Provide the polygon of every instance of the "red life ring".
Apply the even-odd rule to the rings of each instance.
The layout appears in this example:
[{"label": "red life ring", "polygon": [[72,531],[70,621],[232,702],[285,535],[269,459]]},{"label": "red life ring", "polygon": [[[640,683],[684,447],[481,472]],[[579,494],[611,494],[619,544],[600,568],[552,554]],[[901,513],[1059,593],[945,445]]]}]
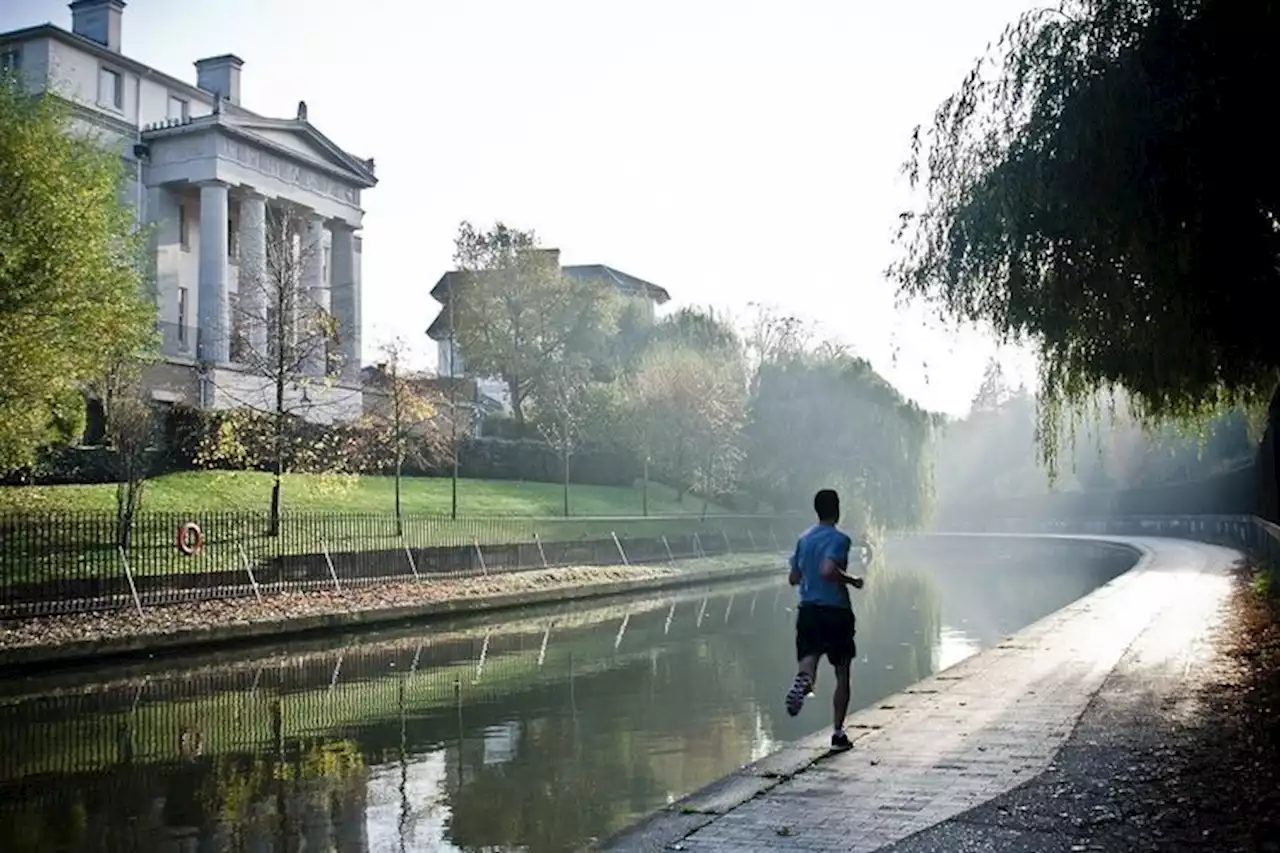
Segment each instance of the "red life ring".
[{"label": "red life ring", "polygon": [[189,557],[202,551],[204,543],[204,535],[199,525],[194,522],[188,522],[179,526],[177,533],[177,547],[180,552]]}]

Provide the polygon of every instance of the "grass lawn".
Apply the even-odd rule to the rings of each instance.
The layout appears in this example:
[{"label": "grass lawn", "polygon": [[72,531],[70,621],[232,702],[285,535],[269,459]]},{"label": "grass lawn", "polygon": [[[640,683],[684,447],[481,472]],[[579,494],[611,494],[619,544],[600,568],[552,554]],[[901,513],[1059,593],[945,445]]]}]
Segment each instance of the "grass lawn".
[{"label": "grass lawn", "polygon": [[[171,513],[268,510],[272,477],[267,473],[204,471],[167,474],[148,483],[144,496],[142,511]],[[394,507],[394,481],[391,477],[287,474],[282,495],[284,511],[310,511],[391,514]],[[562,487],[556,484],[462,479],[458,485],[459,516],[557,516],[562,514]],[[0,511],[114,511],[115,485],[109,485],[0,487]],[[639,516],[643,510],[641,488],[574,485],[570,489],[570,511],[573,516]],[[448,514],[451,506],[451,481],[447,478],[404,478],[402,486],[402,500],[405,514],[428,515]],[[649,484],[649,514],[654,515],[702,513],[702,499],[687,496],[679,503],[673,490],[663,485]],[[723,512],[721,508],[711,505],[709,512]]]}]

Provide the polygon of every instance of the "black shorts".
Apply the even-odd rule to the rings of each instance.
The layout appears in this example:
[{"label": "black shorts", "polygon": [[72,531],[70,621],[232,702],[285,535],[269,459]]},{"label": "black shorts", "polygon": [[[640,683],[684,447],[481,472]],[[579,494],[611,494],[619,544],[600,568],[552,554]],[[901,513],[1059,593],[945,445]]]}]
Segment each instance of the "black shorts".
[{"label": "black shorts", "polygon": [[796,651],[798,660],[811,656],[826,656],[832,665],[837,666],[848,664],[856,657],[856,625],[854,613],[849,608],[821,605],[801,605],[798,609],[796,628]]}]

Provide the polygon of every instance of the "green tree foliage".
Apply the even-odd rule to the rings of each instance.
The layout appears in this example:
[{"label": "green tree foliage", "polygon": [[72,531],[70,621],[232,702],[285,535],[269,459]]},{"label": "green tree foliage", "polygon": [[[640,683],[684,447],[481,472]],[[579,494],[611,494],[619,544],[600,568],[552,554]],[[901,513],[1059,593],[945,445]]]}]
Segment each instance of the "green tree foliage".
[{"label": "green tree foliage", "polygon": [[0,469],[7,470],[32,463],[39,448],[58,436],[69,392],[106,371],[110,351],[140,345],[154,323],[154,307],[145,298],[141,261],[143,240],[136,228],[133,212],[120,202],[124,167],[119,155],[74,132],[65,106],[53,98],[28,96],[17,76],[0,73]]},{"label": "green tree foliage", "polygon": [[932,493],[929,451],[933,421],[930,415],[906,399],[863,360],[827,347],[819,351],[788,354],[763,362],[757,372],[744,438],[748,487],[777,506],[797,509],[808,506],[816,490],[830,486],[842,492],[852,525],[903,528],[921,524],[929,512]]},{"label": "green tree foliage", "polygon": [[506,384],[515,418],[522,427],[526,416],[526,401],[537,394],[542,372],[563,359],[586,357],[593,365],[606,362],[609,344],[617,327],[620,300],[615,290],[600,279],[562,275],[556,254],[540,249],[536,235],[497,224],[485,232],[464,221],[455,240],[455,261],[459,269],[445,308],[451,315],[456,343],[472,374],[498,377]]},{"label": "green tree foliage", "polygon": [[1276,290],[1280,249],[1280,173],[1268,146],[1241,144],[1257,135],[1256,86],[1271,75],[1280,11],[1274,4],[1203,0],[1066,0],[1056,9],[1031,11],[1008,28],[996,53],[980,62],[939,108],[928,131],[917,133],[907,174],[926,191],[923,208],[903,216],[904,257],[893,271],[903,293],[932,299],[954,318],[987,323],[1003,338],[1031,340],[1041,356],[1040,449],[1053,471],[1068,413],[1090,401],[1095,390],[1122,386],[1131,396],[1135,415],[1148,424],[1167,418],[1190,420],[1233,404],[1258,405],[1273,392],[1280,360],[1280,339],[1261,295]]}]

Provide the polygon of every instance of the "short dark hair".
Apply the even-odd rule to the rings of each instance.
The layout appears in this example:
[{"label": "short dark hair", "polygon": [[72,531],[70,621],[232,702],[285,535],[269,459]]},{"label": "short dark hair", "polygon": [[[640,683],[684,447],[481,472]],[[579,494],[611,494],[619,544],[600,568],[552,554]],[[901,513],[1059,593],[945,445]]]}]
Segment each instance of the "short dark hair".
[{"label": "short dark hair", "polygon": [[838,521],[840,513],[840,501],[837,492],[831,489],[822,489],[817,492],[814,498],[814,509],[820,521]]}]

